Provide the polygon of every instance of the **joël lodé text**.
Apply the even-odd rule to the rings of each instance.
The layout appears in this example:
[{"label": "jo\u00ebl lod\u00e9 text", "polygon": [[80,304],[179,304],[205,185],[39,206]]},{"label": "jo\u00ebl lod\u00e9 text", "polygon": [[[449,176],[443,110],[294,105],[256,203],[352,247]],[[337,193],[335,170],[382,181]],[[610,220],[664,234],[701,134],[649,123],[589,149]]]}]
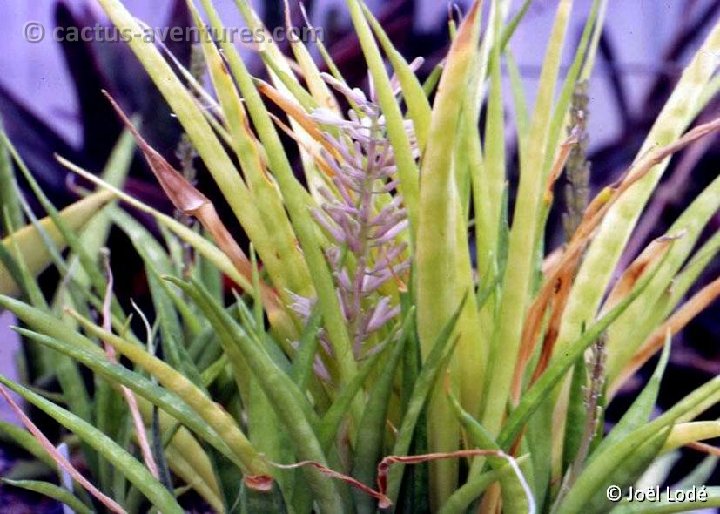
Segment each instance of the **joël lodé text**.
[{"label": "jo\u00ebl lod\u00e9 text", "polygon": [[708,500],[708,492],[706,486],[695,486],[685,489],[671,489],[671,487],[662,488],[659,486],[638,488],[631,486],[627,489],[627,494],[621,498],[630,502],[656,502],[663,501],[671,503],[698,502],[704,502]]}]

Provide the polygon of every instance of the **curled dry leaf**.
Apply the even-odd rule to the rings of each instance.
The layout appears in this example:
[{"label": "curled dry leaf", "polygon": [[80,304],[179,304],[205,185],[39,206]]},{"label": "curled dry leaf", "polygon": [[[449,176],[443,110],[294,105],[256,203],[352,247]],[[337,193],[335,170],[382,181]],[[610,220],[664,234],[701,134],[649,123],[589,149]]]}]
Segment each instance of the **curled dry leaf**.
[{"label": "curled dry leaf", "polygon": [[391,500],[387,495],[388,475],[390,467],[395,464],[412,465],[441,460],[480,457],[497,457],[506,459],[518,477],[525,493],[528,497],[530,508],[530,513],[535,513],[535,508],[532,493],[519,467],[515,458],[499,450],[488,450],[473,449],[450,452],[435,453],[413,456],[386,456],[379,463],[377,469],[377,490],[373,489],[365,484],[352,477],[333,470],[317,462],[311,461],[305,461],[287,465],[272,463],[275,468],[290,470],[308,466],[315,468],[328,477],[340,480],[372,497],[378,501],[378,507],[383,510],[390,508],[393,504]]},{"label": "curled dry leaf", "polygon": [[245,476],[244,481],[245,485],[250,489],[261,492],[268,492],[272,490],[274,482],[273,478],[269,476],[259,475],[261,476]]}]

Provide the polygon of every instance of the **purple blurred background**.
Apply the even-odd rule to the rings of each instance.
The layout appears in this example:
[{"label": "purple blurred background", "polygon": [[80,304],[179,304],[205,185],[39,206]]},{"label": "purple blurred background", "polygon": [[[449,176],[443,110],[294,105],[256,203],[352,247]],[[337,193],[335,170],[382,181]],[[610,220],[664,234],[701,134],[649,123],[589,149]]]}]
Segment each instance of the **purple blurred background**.
[{"label": "purple blurred background", "polygon": [[[78,142],[79,134],[75,116],[75,103],[57,44],[47,38],[42,43],[30,44],[24,39],[23,28],[27,22],[38,22],[49,28],[53,26],[54,0],[3,0],[0,6],[0,32],[4,36],[0,42],[0,82],[31,106],[33,110],[44,115],[72,142]],[[662,61],[662,51],[683,19],[683,13],[690,3],[709,4],[712,0],[610,0],[606,24],[610,38],[616,47],[617,62],[629,95],[628,101],[630,109],[642,99],[648,86],[659,72],[676,72],[676,65]],[[556,0],[536,0],[512,45],[516,58],[525,76],[528,89],[532,91],[552,21]],[[606,80],[599,68],[590,92],[592,113],[590,131],[595,145],[609,141],[617,132],[619,116]],[[442,0],[420,0],[414,15],[415,29],[419,32],[431,32],[443,27],[447,18],[447,4]],[[124,0],[127,8],[150,26],[162,26],[172,0]],[[314,0],[313,5],[313,21],[316,26],[347,25],[343,0]],[[570,42],[576,40],[590,6],[591,0],[576,0],[573,15],[574,22],[570,32]],[[243,26],[232,0],[217,0],[216,4],[228,26]],[[99,11],[95,0],[66,0],[73,9],[90,8]],[[392,3],[375,0],[366,2],[376,8]],[[260,12],[264,12],[264,2],[254,0]],[[571,54],[573,45],[568,45],[567,56]]]}]

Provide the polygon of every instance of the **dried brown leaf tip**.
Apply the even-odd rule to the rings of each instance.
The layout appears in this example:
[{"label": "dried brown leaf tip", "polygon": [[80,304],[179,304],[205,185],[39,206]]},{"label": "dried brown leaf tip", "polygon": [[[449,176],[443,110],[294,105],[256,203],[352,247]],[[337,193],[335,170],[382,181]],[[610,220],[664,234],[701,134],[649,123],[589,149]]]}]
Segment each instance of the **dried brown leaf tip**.
[{"label": "dried brown leaf tip", "polygon": [[[252,264],[248,258],[222,222],[213,204],[178,171],[171,166],[166,159],[149,145],[115,101],[106,93],[105,94],[129,130],[133,135],[158,181],[168,197],[176,208],[185,214],[196,218],[213,238],[219,247],[227,255],[236,269],[252,284]],[[261,292],[265,306],[271,312],[276,312],[281,308],[276,292],[265,283],[261,283]]]},{"label": "dried brown leaf tip", "polygon": [[470,51],[469,47],[475,43],[475,28],[474,26],[478,20],[483,2],[482,0],[475,0],[459,29],[451,51]]},{"label": "dried brown leaf tip", "polygon": [[127,128],[133,135],[139,147],[164,191],[175,207],[187,215],[195,216],[209,200],[199,191],[178,171],[173,168],[163,156],[150,146],[120,107],[106,91],[106,96]]}]

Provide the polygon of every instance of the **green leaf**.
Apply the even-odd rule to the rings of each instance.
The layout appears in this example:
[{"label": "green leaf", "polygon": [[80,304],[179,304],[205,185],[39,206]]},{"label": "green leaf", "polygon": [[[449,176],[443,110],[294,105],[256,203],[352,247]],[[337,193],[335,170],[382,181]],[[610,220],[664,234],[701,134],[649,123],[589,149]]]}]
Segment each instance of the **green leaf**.
[{"label": "green leaf", "polygon": [[140,397],[159,407],[213,446],[217,448],[219,452],[231,460],[238,462],[237,458],[233,458],[233,452],[223,440],[205,420],[183,400],[182,396],[162,388],[153,383],[142,375],[129,370],[120,365],[108,361],[103,354],[88,351],[74,346],[70,343],[23,329],[19,329],[21,334],[70,357],[85,365],[95,373],[115,384],[121,384],[131,389]]},{"label": "green leaf", "polygon": [[115,465],[118,470],[150,500],[161,512],[169,514],[173,513],[180,514],[184,512],[175,499],[150,473],[141,463],[111,439],[88,423],[77,416],[0,375],[0,382],[54,419],[63,426],[74,433],[91,446],[100,454]]},{"label": "green leaf", "polygon": [[355,398],[362,389],[369,376],[376,370],[381,358],[385,356],[385,352],[379,352],[365,361],[352,381],[341,388],[331,406],[325,413],[318,426],[319,438],[324,449],[329,452],[331,445],[338,433],[338,430],[343,420],[349,411]]},{"label": "green leaf", "polygon": [[567,410],[567,419],[565,425],[565,432],[563,444],[563,469],[567,470],[575,459],[582,440],[584,430],[588,415],[588,411],[585,399],[585,393],[588,383],[587,366],[583,356],[574,365]]},{"label": "green leaf", "polygon": [[[392,455],[401,456],[407,455],[416,432],[416,425],[427,402],[440,372],[447,364],[454,352],[457,342],[452,336],[457,326],[458,321],[466,303],[466,298],[463,298],[455,312],[439,333],[431,350],[424,362],[415,382],[405,415],[398,430]],[[404,466],[396,465],[389,470],[387,496],[393,501],[397,500],[402,479]]]},{"label": "green leaf", "polygon": [[410,119],[412,119],[419,149],[424,150],[426,146],[432,117],[432,109],[421,83],[403,56],[394,46],[382,26],[362,0],[360,4],[367,20],[394,69],[403,93],[407,106]]},{"label": "green leaf", "polygon": [[[19,194],[16,178],[13,169],[9,154],[4,145],[0,145],[0,222],[0,227],[8,226],[17,227],[24,225],[24,218],[18,196]],[[1,119],[0,121],[0,132],[4,133]]]},{"label": "green leaf", "polygon": [[635,482],[659,453],[670,431],[669,427],[665,428],[650,436],[638,437],[629,436],[608,449],[603,455],[603,459],[594,461],[585,468],[560,505],[556,512],[558,514],[573,514],[579,512],[596,513],[600,514],[607,512],[611,504],[607,496],[607,489],[611,484],[623,488]]},{"label": "green leaf", "polygon": [[20,488],[29,491],[34,492],[55,500],[71,508],[77,514],[92,514],[93,510],[87,506],[79,499],[66,489],[51,483],[32,480],[12,480],[0,477],[0,481],[5,485]]},{"label": "green leaf", "polygon": [[159,383],[182,398],[185,402],[199,414],[207,424],[217,432],[244,465],[247,472],[255,476],[271,476],[270,472],[265,461],[251,445],[234,420],[224,409],[210,399],[205,393],[179,372],[147,352],[139,345],[129,342],[102,329],[88,320],[76,315],[79,322],[87,331],[112,346],[119,352],[157,378]]},{"label": "green leaf", "polygon": [[[467,512],[473,502],[492,484],[497,481],[506,470],[501,471],[490,471],[483,473],[477,477],[470,480],[465,484],[458,488],[442,507],[438,514],[463,514]],[[518,462],[523,461],[522,457]]]},{"label": "green leaf", "polygon": [[511,51],[508,49],[506,53],[506,63],[512,96],[515,116],[515,123],[517,130],[519,145],[519,152],[522,153],[526,143],[529,124],[528,106],[521,74],[517,63]]},{"label": "green leaf", "polygon": [[[279,419],[283,422],[294,444],[294,450],[299,459],[325,464],[326,460],[321,446],[310,422],[307,409],[303,406],[307,403],[288,375],[278,368],[266,352],[249,338],[247,334],[229,315],[219,308],[198,284],[189,284],[174,280],[198,305],[215,327],[227,353],[233,351],[239,352],[268,398]],[[314,468],[306,468],[305,475],[323,512],[341,512],[342,504],[334,484]],[[231,361],[233,356],[229,353]]]},{"label": "green leaf", "polygon": [[29,453],[35,458],[53,470],[57,470],[57,464],[32,434],[26,430],[15,424],[6,422],[0,422],[0,436],[4,443],[10,443],[15,444]]},{"label": "green leaf", "polygon": [[[528,486],[523,477],[518,476],[506,458],[498,457],[488,457],[489,465],[500,474],[499,480],[502,491],[503,509],[510,513],[535,512],[535,499],[527,494]],[[453,410],[465,430],[473,448],[484,450],[502,450],[491,435],[479,422],[463,409],[457,399],[450,395],[450,399]]]},{"label": "green leaf", "polygon": [[519,321],[524,319],[531,297],[531,285],[534,275],[538,222],[546,185],[542,166],[545,161],[554,94],[562,55],[562,50],[573,0],[561,0],[558,5],[555,20],[542,70],[535,108],[529,130],[526,151],[522,154],[520,177],[512,229],[510,233],[508,261],[503,284],[503,293],[500,306],[498,333],[494,339],[490,357],[494,363],[488,377],[487,401],[482,421],[492,434],[499,434],[506,407],[520,344],[522,325]]},{"label": "green leaf", "polygon": [[603,28],[599,22],[604,21],[598,18],[598,13],[604,0],[594,0],[593,2],[571,65],[566,76],[554,109],[548,135],[548,150],[546,154],[545,172],[549,173],[553,163],[555,149],[559,146],[563,127],[565,127],[568,114],[568,110],[582,70],[583,64],[589,60],[591,34],[602,32]]},{"label": "green leaf", "polygon": [[305,390],[308,382],[311,379],[315,357],[320,341],[318,332],[321,325],[321,317],[317,309],[314,309],[301,335],[297,352],[293,362],[291,375],[300,390]]},{"label": "green leaf", "polygon": [[[414,273],[418,322],[417,326],[423,358],[427,358],[444,326],[453,316],[453,306],[458,304],[465,293],[473,288],[471,266],[467,244],[466,226],[462,217],[462,203],[457,186],[454,159],[448,157],[448,149],[454,148],[458,139],[463,102],[459,102],[457,98],[463,98],[477,52],[479,33],[480,2],[476,0],[453,41],[434,104],[427,147],[422,162],[419,213],[418,217]],[[475,334],[479,324],[473,295],[466,304],[467,309],[460,320],[458,359],[450,364],[455,387],[469,387],[471,372],[469,368],[483,361]],[[430,452],[449,452],[459,449],[459,427],[452,414],[446,398],[440,391],[436,391],[431,400],[428,415],[428,443]],[[438,508],[457,486],[458,461],[449,459],[430,463],[432,508]],[[463,389],[463,401],[470,397]]]},{"label": "green leaf", "polygon": [[[382,459],[383,445],[386,433],[389,404],[396,372],[405,348],[410,329],[413,325],[414,312],[411,311],[405,319],[402,329],[397,340],[391,340],[389,344],[394,345],[389,352],[388,358],[376,379],[357,430],[354,448],[358,449],[353,464],[353,477],[372,488],[375,479],[377,463]],[[354,494],[356,508],[359,514],[372,514],[377,510],[376,501],[362,492],[358,492]]]},{"label": "green leaf", "polygon": [[669,361],[671,342],[669,338],[665,344],[661,357],[653,373],[645,387],[619,421],[596,448],[590,458],[594,459],[596,455],[601,455],[604,450],[613,444],[620,441],[631,432],[648,422],[651,416],[656,404],[662,378]]},{"label": "green leaf", "polygon": [[369,72],[372,78],[380,107],[386,119],[388,135],[393,148],[400,181],[398,187],[408,211],[408,218],[410,222],[411,238],[414,242],[419,225],[420,208],[418,170],[406,130],[403,116],[397,103],[385,65],[379,49],[373,37],[373,33],[363,12],[360,0],[346,0],[359,42],[366,60]]},{"label": "green leaf", "polygon": [[63,341],[96,354],[101,354],[102,352],[93,342],[62,322],[54,316],[43,310],[33,307],[9,297],[0,295],[0,306],[10,311],[20,320],[33,330]]},{"label": "green leaf", "polygon": [[650,462],[661,450],[673,426],[693,418],[717,402],[720,397],[720,380],[716,378],[707,382],[680,401],[662,415],[630,432],[600,453],[596,453],[586,467],[578,480],[563,501],[558,514],[578,512],[578,509],[588,508],[588,502],[593,501],[591,512],[607,512],[607,500],[605,486],[616,483],[621,486],[627,485],[637,479],[648,466]]},{"label": "green leaf", "polygon": [[[499,40],[501,31],[501,10],[496,1],[493,11],[494,16],[492,20],[495,39],[489,59],[490,81],[486,123],[484,136],[484,166],[476,172],[479,176],[474,178],[475,181],[481,181],[482,197],[475,196],[475,204],[478,211],[476,217],[480,222],[478,247],[482,253],[497,255],[499,233],[496,229],[502,219],[503,198],[507,180],[506,171],[505,123],[500,46]],[[488,260],[484,257],[477,259],[481,266],[488,266]],[[466,122],[475,127],[476,121],[474,116],[469,116]],[[489,275],[486,280],[494,280],[495,276]],[[473,94],[469,91],[468,96],[474,100]]]}]

